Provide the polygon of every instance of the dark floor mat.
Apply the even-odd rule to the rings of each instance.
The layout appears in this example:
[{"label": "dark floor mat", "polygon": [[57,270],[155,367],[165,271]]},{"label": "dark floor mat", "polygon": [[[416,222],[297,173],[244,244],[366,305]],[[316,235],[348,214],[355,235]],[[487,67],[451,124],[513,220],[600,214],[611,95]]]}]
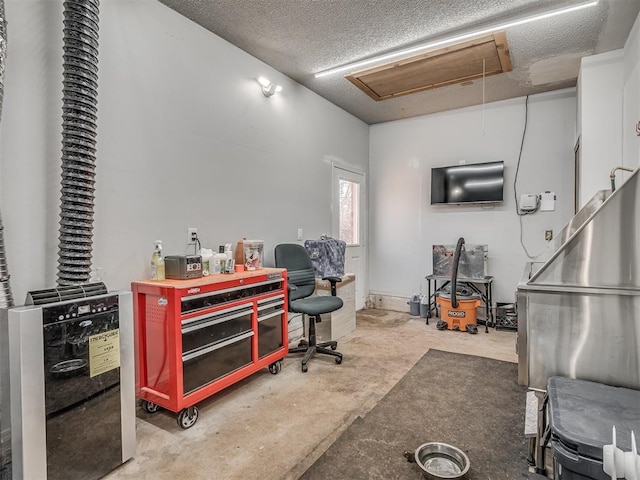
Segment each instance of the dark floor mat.
[{"label": "dark floor mat", "polygon": [[454,445],[466,452],[471,462],[470,480],[504,480],[528,478],[527,445],[524,436],[525,388],[517,384],[517,365],[513,363],[434,350],[429,350],[416,364],[366,416],[357,418],[315,463],[300,477],[305,480],[334,478],[347,479],[422,479],[422,473],[416,464],[408,463],[402,452],[413,451],[423,443],[437,441]]}]

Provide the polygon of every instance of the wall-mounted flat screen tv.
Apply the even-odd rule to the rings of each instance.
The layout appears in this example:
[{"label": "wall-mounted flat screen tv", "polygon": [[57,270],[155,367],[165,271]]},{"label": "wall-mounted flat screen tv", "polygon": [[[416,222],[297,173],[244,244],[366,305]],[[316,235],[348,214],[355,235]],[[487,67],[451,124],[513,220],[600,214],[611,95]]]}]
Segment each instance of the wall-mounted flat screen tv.
[{"label": "wall-mounted flat screen tv", "polygon": [[474,164],[463,164],[445,167],[431,168],[431,205],[478,203],[494,203],[503,201],[504,171],[504,161],[491,162]]}]

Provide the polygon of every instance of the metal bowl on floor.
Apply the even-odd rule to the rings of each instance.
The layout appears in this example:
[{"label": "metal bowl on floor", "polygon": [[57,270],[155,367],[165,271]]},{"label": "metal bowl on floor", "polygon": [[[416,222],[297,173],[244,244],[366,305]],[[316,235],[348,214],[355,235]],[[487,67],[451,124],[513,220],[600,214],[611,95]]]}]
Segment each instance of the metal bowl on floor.
[{"label": "metal bowl on floor", "polygon": [[414,456],[415,461],[424,473],[424,477],[429,480],[460,480],[467,479],[470,466],[470,462],[468,456],[461,450],[451,445],[438,442],[430,442],[419,446],[416,450]]}]

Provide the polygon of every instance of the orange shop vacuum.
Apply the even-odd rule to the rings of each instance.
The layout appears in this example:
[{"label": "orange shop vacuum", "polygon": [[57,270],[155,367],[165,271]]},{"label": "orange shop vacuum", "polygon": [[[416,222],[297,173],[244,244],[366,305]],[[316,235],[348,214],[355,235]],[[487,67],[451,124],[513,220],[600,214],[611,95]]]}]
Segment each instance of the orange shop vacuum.
[{"label": "orange shop vacuum", "polygon": [[460,237],[458,240],[453,260],[450,293],[442,291],[437,294],[436,298],[436,302],[440,307],[440,319],[435,326],[439,330],[443,330],[447,329],[452,330],[465,331],[475,335],[478,332],[476,323],[477,317],[477,308],[482,304],[478,295],[469,294],[463,291],[458,291],[457,278],[457,273],[460,255],[464,245],[464,238]]}]

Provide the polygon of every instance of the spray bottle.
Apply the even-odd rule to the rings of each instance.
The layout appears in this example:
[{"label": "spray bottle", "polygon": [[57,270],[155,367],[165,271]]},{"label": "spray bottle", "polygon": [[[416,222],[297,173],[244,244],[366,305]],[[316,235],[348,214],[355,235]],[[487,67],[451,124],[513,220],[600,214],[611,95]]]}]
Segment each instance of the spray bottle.
[{"label": "spray bottle", "polygon": [[165,280],[165,264],[164,259],[162,256],[162,240],[156,240],[151,260],[151,280],[161,281]]},{"label": "spray bottle", "polygon": [[235,262],[234,255],[231,249],[232,244],[228,242],[225,246],[224,252],[227,257],[225,269],[225,273],[231,274],[230,273],[235,273]]},{"label": "spray bottle", "polygon": [[218,253],[214,254],[212,260],[209,260],[213,262],[213,269],[209,272],[212,274],[220,274],[225,272],[226,262],[227,258],[224,252],[224,246],[219,246]]}]

